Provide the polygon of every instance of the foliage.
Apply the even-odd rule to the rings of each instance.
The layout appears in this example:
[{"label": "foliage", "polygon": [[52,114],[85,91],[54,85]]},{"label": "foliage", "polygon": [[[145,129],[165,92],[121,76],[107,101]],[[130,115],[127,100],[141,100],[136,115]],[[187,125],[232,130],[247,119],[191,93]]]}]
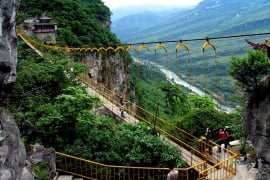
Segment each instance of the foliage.
[{"label": "foliage", "polygon": [[197,137],[204,136],[206,128],[208,127],[212,127],[214,129],[218,129],[222,127],[228,126],[231,127],[231,138],[234,139],[238,138],[242,135],[240,134],[239,133],[239,128],[241,125],[241,121],[242,111],[240,110],[235,110],[234,112],[230,113],[223,112],[219,110],[217,105],[210,98],[206,96],[191,95],[190,98],[191,108],[190,106],[190,111],[183,116],[182,121],[178,123],[178,126],[188,132]]},{"label": "foliage", "polygon": [[[161,82],[160,87],[161,90],[164,94],[165,92],[165,98],[166,106],[165,113],[178,115],[179,116],[186,114],[189,110],[189,104],[187,96],[183,90],[180,85],[174,84],[170,83],[172,82],[164,81],[166,82]],[[167,112],[170,111],[172,112]]]},{"label": "foliage", "polygon": [[[242,113],[238,111],[228,114],[219,110],[219,106],[210,96],[202,96],[191,93],[183,87],[165,80],[165,77],[157,72],[148,72],[147,74],[139,73],[138,69],[133,71],[138,80],[134,82],[134,85],[140,87],[140,91],[137,91],[138,96],[142,97],[138,104],[145,109],[153,114],[166,121],[167,125],[163,123],[155,122],[151,122],[158,127],[161,123],[161,128],[170,132],[177,137],[179,132],[175,131],[175,126],[188,132],[197,137],[204,136],[206,127],[211,127],[217,129],[226,126],[234,127],[231,130],[231,138],[239,138],[240,136],[237,129],[238,128]],[[147,114],[139,114],[147,119],[150,120],[154,117],[147,117]],[[140,69],[145,68],[141,66]],[[149,76],[155,74],[157,75]],[[142,78],[137,78],[142,76]]]},{"label": "foliage", "polygon": [[[134,165],[141,166],[153,166],[156,164],[157,167],[166,167],[172,163],[181,167],[182,163],[181,156],[179,150],[175,147],[170,146],[165,144],[160,141],[159,137],[152,136],[149,130],[141,129],[140,126],[132,126],[128,124],[123,124],[118,126],[119,130],[117,141],[121,143],[121,156],[125,157],[129,160],[125,163],[130,163]],[[128,147],[132,147],[130,151]]]},{"label": "foliage", "polygon": [[217,111],[214,110],[209,108],[202,108],[200,109],[193,109],[183,117],[183,119],[179,125],[180,127],[181,128],[185,130],[191,134],[197,137],[204,135],[205,129],[208,127],[214,127],[218,126],[215,124],[218,124],[219,118]]},{"label": "foliage", "polygon": [[49,174],[49,165],[47,163],[41,162],[43,163],[39,163],[35,165],[32,168],[32,172],[33,170],[36,179],[39,180],[48,180],[50,175]]},{"label": "foliage", "polygon": [[183,87],[174,83],[167,81],[163,73],[156,68],[152,68],[146,65],[142,65],[134,63],[131,66],[131,76],[132,82],[135,87],[136,94],[136,98],[140,106],[162,118],[172,120],[169,122],[172,122],[189,111],[189,106],[186,94],[190,92],[190,91]]},{"label": "foliage", "polygon": [[98,127],[95,125],[88,130],[88,135],[84,136],[85,140],[84,143],[80,138],[70,147],[66,149],[66,152],[77,156],[81,156],[88,159],[95,159],[99,162],[108,163],[106,164],[123,165],[145,167],[167,167],[169,163],[179,167],[183,167],[187,164],[182,160],[180,152],[177,148],[167,144],[164,144],[157,136],[153,136],[147,128],[142,128],[145,126],[142,124],[137,126],[125,123],[119,124],[115,126],[111,126],[110,122],[103,119],[102,126]]},{"label": "foliage", "polygon": [[227,126],[229,123],[230,125],[230,138],[233,139],[240,139],[240,140],[244,138],[245,138],[243,127],[242,121],[243,109],[239,108],[234,111],[234,112],[230,114],[228,119],[229,119]]},{"label": "foliage", "polygon": [[[54,103],[47,103],[42,105],[38,108],[37,113],[42,115],[36,123],[37,128],[40,135],[38,138],[42,143],[46,142],[46,145],[54,147],[59,150],[63,150],[67,145],[72,144],[74,140],[80,137],[80,131],[81,130],[77,131],[78,121],[91,121],[94,119],[91,110],[95,104],[96,106],[98,102],[98,98],[90,96],[84,91],[86,90],[79,87],[70,87],[66,89],[65,88],[62,94],[56,97]],[[54,136],[58,137],[55,139],[50,139]]]},{"label": "foliage", "polygon": [[[95,161],[107,164],[122,165],[145,166],[153,166],[166,167],[171,163],[180,167],[186,166],[186,163],[182,160],[181,155],[178,149],[161,141],[159,137],[153,136],[147,125],[141,122],[137,125],[123,124],[115,125],[113,120],[107,116],[93,115],[93,108],[100,106],[99,99],[93,96],[89,96],[85,89],[80,85],[76,79],[82,69],[79,64],[70,61],[64,57],[57,55],[46,55],[43,59],[35,55],[24,46],[26,44],[20,43],[19,48],[23,47],[26,51],[19,51],[18,78],[14,87],[14,95],[12,99],[13,104],[9,107],[16,116],[16,119],[23,136],[26,137],[26,143],[40,143],[46,147],[51,146],[58,151]],[[40,166],[35,169],[41,173]],[[74,66],[73,72],[69,69]]]},{"label": "foliage", "polygon": [[261,80],[265,75],[270,73],[270,65],[268,61],[267,57],[264,51],[256,50],[258,51],[252,51],[248,50],[248,56],[243,58],[235,56],[232,56],[231,60],[231,64],[229,72],[232,76],[234,78],[238,81],[239,85],[245,92],[250,93],[257,89]]},{"label": "foliage", "polygon": [[53,0],[49,1],[43,0],[23,0],[20,4],[17,20],[21,24],[25,19],[42,15],[44,12],[48,16],[53,18],[53,20],[57,23],[58,27],[57,38],[57,44],[64,46],[85,46],[96,47],[105,46],[105,47],[116,44],[119,44],[119,41],[114,34],[112,34],[106,26],[110,24],[110,17],[111,13],[109,9],[104,4],[102,1],[98,0],[93,1],[83,0],[76,1],[70,0],[65,1],[61,0]]}]

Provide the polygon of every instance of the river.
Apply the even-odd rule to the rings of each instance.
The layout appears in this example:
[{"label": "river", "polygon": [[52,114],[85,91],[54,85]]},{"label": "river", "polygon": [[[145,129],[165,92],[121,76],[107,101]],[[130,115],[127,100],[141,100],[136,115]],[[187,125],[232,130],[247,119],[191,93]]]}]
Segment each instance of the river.
[{"label": "river", "polygon": [[[170,81],[172,83],[178,84],[183,86],[189,89],[196,94],[203,96],[208,95],[205,92],[189,83],[179,77],[178,75],[171,71],[167,69],[160,65],[156,64],[152,62],[150,62],[152,65],[156,66],[163,72],[169,82]],[[228,113],[232,113],[235,109],[234,108],[222,105],[215,100],[213,101],[216,103],[217,103],[218,110]],[[140,63],[142,63],[142,61],[137,59],[133,57],[134,61]],[[148,62],[147,62],[148,65],[150,63]],[[144,63],[146,62],[145,60]]]}]

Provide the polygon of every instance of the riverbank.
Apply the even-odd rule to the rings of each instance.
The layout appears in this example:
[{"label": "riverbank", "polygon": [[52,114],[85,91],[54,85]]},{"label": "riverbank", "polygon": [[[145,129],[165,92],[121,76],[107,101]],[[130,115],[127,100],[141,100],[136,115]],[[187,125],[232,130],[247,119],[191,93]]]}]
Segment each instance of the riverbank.
[{"label": "riverbank", "polygon": [[[208,95],[208,94],[204,92],[204,91],[195,86],[180,78],[178,75],[162,66],[152,62],[150,62],[150,64],[157,67],[162,72],[163,72],[167,79],[169,81],[172,83],[178,84],[183,86],[189,89],[196,94],[203,96]],[[228,113],[231,113],[235,111],[235,109],[231,107],[226,106],[221,104],[215,99],[213,99],[215,103],[217,103],[218,110]],[[138,63],[143,63],[142,61],[134,57],[133,56],[133,60]]]}]

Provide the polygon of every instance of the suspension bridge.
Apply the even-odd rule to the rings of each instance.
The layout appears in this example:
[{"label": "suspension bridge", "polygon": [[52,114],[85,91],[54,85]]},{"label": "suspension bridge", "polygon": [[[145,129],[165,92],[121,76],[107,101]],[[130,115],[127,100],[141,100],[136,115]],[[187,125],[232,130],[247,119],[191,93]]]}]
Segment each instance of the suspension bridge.
[{"label": "suspension bridge", "polygon": [[[126,115],[125,119],[121,116],[119,108],[121,107],[120,100],[121,96],[107,87],[106,85],[108,80],[105,79],[105,83],[100,83],[89,76],[87,68],[84,74],[80,79],[82,83],[86,86],[88,93],[99,96],[104,106],[119,118],[126,122],[135,124],[139,122],[144,122],[150,127],[155,126],[159,136],[163,141],[174,145],[178,147],[184,160],[189,164],[189,168],[176,168],[179,172],[179,179],[184,179],[191,180],[196,179],[200,180],[209,179],[228,179],[236,174],[236,162],[237,154],[227,149],[222,148],[222,152],[217,154],[214,148],[217,147],[221,147],[213,141],[207,141],[202,138],[200,139],[179,128],[174,127],[167,122],[141,107],[129,101],[128,101],[125,109]],[[57,152],[56,155],[56,160],[57,170],[62,173],[69,174],[87,179],[124,179],[131,180],[132,179],[166,179],[168,168],[142,167],[118,166],[103,164]],[[128,47],[119,46],[115,48],[111,47],[106,48],[102,47],[98,48],[77,48],[53,46],[40,43],[35,41],[26,35],[22,30],[18,32],[19,37],[41,56],[48,49],[52,50],[63,51],[69,53],[73,52],[82,53],[91,53],[93,57],[100,57],[100,52],[104,53],[107,59],[111,52],[119,54],[121,52],[127,53],[131,50],[138,52],[144,50],[149,51],[148,47],[143,44],[138,48],[136,48],[132,45],[126,46]],[[166,54],[167,48],[163,43],[158,43],[155,47],[155,54],[159,49],[163,49]],[[203,46],[203,52],[207,46],[211,46],[215,52],[216,48],[207,38]],[[183,46],[189,52],[189,47],[181,41],[175,48],[176,52]],[[128,73],[128,69],[127,61],[124,61],[124,72]],[[178,133],[177,137],[170,132],[169,129],[175,129]],[[165,129],[164,127],[169,127]]]}]

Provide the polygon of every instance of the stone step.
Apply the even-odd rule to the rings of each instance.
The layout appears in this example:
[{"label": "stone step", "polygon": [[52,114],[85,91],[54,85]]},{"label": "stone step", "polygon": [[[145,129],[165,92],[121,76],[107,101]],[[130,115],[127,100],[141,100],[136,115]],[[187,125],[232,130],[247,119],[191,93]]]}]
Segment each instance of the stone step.
[{"label": "stone step", "polygon": [[71,175],[62,175],[58,176],[56,180],[73,180],[73,176]]}]

